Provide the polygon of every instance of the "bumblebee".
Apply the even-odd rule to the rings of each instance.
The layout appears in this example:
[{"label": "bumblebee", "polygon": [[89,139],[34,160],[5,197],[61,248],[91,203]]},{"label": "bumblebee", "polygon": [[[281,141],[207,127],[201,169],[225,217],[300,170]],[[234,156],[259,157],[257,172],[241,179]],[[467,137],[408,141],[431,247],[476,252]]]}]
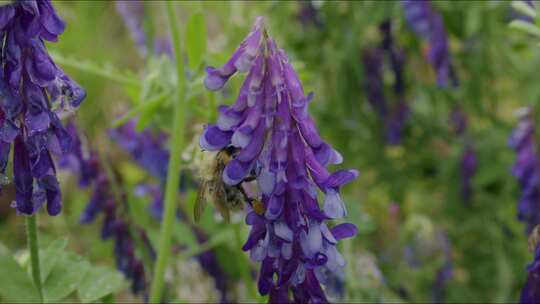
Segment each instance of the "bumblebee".
[{"label": "bumblebee", "polygon": [[194,208],[194,220],[198,222],[204,210],[207,201],[211,201],[215,207],[223,217],[227,224],[230,220],[230,210],[241,210],[244,204],[248,203],[260,212],[264,213],[264,209],[263,205],[260,201],[250,198],[242,187],[242,183],[254,181],[256,177],[252,174],[246,178],[239,184],[232,186],[225,184],[222,178],[223,172],[226,166],[238,153],[240,149],[230,146],[218,151],[211,162],[201,170],[201,182]]}]

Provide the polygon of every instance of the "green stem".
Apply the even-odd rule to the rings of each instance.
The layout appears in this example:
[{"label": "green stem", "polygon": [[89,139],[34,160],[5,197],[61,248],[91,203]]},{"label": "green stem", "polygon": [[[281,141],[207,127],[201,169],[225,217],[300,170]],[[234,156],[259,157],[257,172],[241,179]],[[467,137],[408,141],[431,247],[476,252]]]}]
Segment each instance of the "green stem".
[{"label": "green stem", "polygon": [[166,1],[166,7],[175,54],[177,81],[177,99],[174,103],[174,114],[173,127],[171,130],[172,142],[165,193],[165,207],[161,229],[157,260],[155,266],[149,301],[151,303],[156,303],[160,301],[164,284],[164,274],[170,253],[172,231],[176,210],[176,200],[178,196],[178,189],[180,174],[180,168],[181,152],[184,144],[183,129],[185,123],[186,103],[184,99],[185,89],[185,75],[184,60],[181,49],[180,33],[176,22],[177,18],[173,6],[172,1]]},{"label": "green stem", "polygon": [[34,283],[39,295],[41,303],[44,303],[43,291],[42,287],[40,267],[39,252],[38,241],[37,222],[36,215],[26,216],[27,234],[27,244],[30,254],[32,275]]}]

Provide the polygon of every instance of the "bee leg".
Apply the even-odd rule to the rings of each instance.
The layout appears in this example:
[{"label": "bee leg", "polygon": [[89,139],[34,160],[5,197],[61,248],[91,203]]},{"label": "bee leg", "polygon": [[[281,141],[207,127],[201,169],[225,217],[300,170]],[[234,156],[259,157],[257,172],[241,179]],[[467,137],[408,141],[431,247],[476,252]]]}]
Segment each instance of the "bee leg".
[{"label": "bee leg", "polygon": [[254,175],[250,175],[243,179],[243,182],[250,182],[255,181],[257,177]]},{"label": "bee leg", "polygon": [[236,187],[240,193],[241,193],[243,197],[246,202],[250,203],[252,200],[247,194],[241,184],[237,184],[239,185],[236,185]]}]

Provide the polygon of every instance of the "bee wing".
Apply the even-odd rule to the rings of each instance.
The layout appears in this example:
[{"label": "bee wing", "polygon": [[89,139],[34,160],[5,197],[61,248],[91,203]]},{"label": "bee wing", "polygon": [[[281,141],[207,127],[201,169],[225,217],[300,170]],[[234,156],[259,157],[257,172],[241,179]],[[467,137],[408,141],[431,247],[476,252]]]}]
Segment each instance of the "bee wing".
[{"label": "bee wing", "polygon": [[199,222],[202,214],[206,206],[207,201],[206,197],[206,193],[208,185],[208,182],[204,181],[200,186],[194,206],[194,218],[195,222]]},{"label": "bee wing", "polygon": [[214,199],[214,205],[218,210],[224,219],[225,224],[230,222],[230,215],[227,202],[226,200],[227,198],[225,189],[222,184],[220,186],[216,188],[216,192],[213,199]]}]

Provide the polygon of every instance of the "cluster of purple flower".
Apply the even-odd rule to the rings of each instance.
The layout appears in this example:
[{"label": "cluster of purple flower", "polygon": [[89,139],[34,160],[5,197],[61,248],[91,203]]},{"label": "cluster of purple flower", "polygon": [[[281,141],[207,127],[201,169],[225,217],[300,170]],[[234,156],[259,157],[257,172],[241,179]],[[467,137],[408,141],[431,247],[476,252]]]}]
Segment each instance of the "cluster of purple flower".
[{"label": "cluster of purple flower", "polygon": [[467,202],[471,199],[473,193],[472,184],[472,180],[476,173],[478,164],[477,165],[477,160],[476,153],[473,148],[471,144],[467,144],[464,152],[462,156],[460,164],[461,170],[461,183],[462,195],[463,199]]},{"label": "cluster of purple flower", "polygon": [[517,155],[516,160],[512,168],[512,173],[518,180],[521,190],[521,197],[518,204],[518,219],[526,223],[526,230],[529,234],[534,227],[540,223],[540,166],[535,135],[535,125],[531,107],[521,109],[519,113],[520,120],[517,126],[509,138],[508,142],[509,146],[515,150]]},{"label": "cluster of purple flower", "polygon": [[465,148],[461,157],[460,166],[462,197],[465,202],[470,201],[473,193],[472,184],[472,180],[476,173],[478,164],[477,161],[476,153],[469,138],[467,133],[468,127],[468,120],[466,115],[459,107],[455,107],[450,114],[450,124],[454,133],[459,136],[464,138],[465,142]]},{"label": "cluster of purple flower", "polygon": [[[148,45],[147,32],[144,25],[145,9],[145,3],[141,0],[132,0],[128,1],[116,1],[116,9],[123,19],[130,33],[132,39],[135,43],[141,56],[145,58],[148,54]],[[161,36],[155,38],[152,46],[154,54],[159,55],[163,54],[172,55],[172,46],[170,40]]]},{"label": "cluster of purple flower", "polygon": [[452,278],[453,274],[453,267],[451,249],[450,243],[446,234],[444,233],[439,233],[437,236],[440,245],[445,258],[445,261],[442,267],[437,271],[435,280],[433,286],[432,292],[433,298],[433,303],[443,303],[447,285],[448,281]]},{"label": "cluster of purple flower", "polygon": [[[381,121],[385,122],[386,141],[392,145],[396,145],[401,143],[403,132],[409,117],[409,107],[405,99],[405,84],[403,70],[405,59],[404,53],[396,48],[391,32],[392,30],[390,21],[384,21],[380,27],[380,31],[383,36],[382,46],[364,50],[362,57],[365,74],[365,81],[364,85],[368,101],[377,113]],[[387,104],[384,90],[383,69],[385,56],[387,56],[395,79],[393,87],[394,96],[398,100],[393,106]]]},{"label": "cluster of purple flower", "polygon": [[5,175],[10,151],[13,144],[13,171],[16,190],[16,200],[14,204],[19,213],[30,215],[37,211],[46,201],[49,215],[58,215],[61,210],[61,194],[56,175],[56,170],[52,155],[61,155],[69,150],[71,138],[62,125],[58,114],[79,106],[85,96],[84,90],[64,73],[50,58],[43,40],[54,42],[64,30],[65,24],[57,14],[49,0],[42,1],[19,1],[0,6],[0,37],[3,42],[0,46],[0,169],[3,184],[8,181]]},{"label": "cluster of purple flower", "polygon": [[[156,184],[146,183],[138,185],[134,193],[139,196],[148,196],[152,198],[149,208],[150,213],[157,219],[161,219],[163,211],[163,187],[166,179],[169,160],[169,153],[164,147],[167,140],[167,135],[163,133],[156,133],[148,129],[138,132],[135,127],[137,122],[131,120],[120,127],[110,130],[109,135],[115,141],[131,156],[134,161],[160,182],[160,185]],[[227,289],[227,285],[228,278],[219,264],[216,254],[213,250],[208,250],[197,256],[199,262],[203,268],[214,280],[216,287],[220,292],[223,302],[229,301],[229,292]],[[209,238],[205,232],[194,226],[190,226],[199,243],[205,243]],[[179,189],[180,192],[185,192],[188,184],[188,176],[182,171]],[[178,216],[180,220],[185,219],[183,212],[179,209]]]},{"label": "cluster of purple flower", "polygon": [[109,239],[113,237],[115,241],[115,251],[116,264],[119,270],[124,273],[126,277],[132,280],[132,292],[136,294],[144,292],[146,288],[145,271],[142,260],[136,256],[135,252],[133,231],[137,230],[152,256],[153,250],[143,230],[133,225],[122,217],[121,212],[127,208],[124,194],[120,193],[118,198],[113,191],[110,178],[104,169],[97,154],[93,151],[85,153],[83,146],[74,124],[69,123],[67,129],[72,139],[70,153],[63,156],[60,161],[60,166],[71,170],[79,175],[79,185],[83,187],[93,186],[91,197],[80,217],[80,222],[84,224],[92,223],[101,212],[104,216],[101,233],[102,239]]},{"label": "cluster of purple flower", "polygon": [[521,291],[520,304],[532,304],[540,302],[540,247],[538,244],[534,244],[535,246],[535,253],[533,261],[527,266],[528,274],[526,282]]},{"label": "cluster of purple flower", "polygon": [[324,23],[322,19],[318,10],[311,1],[307,0],[298,1],[299,8],[298,17],[299,21],[306,27],[310,25],[313,25],[319,28],[323,27]]},{"label": "cluster of purple flower", "polygon": [[428,60],[436,72],[437,76],[437,83],[439,86],[458,85],[456,76],[451,63],[451,56],[448,43],[448,38],[441,15],[433,8],[430,0],[401,0],[406,19],[411,30],[428,43]]},{"label": "cluster of purple flower", "polygon": [[[207,125],[200,139],[200,146],[205,150],[216,151],[232,146],[240,150],[223,170],[223,181],[229,185],[240,185],[248,175],[255,172],[258,188],[253,198],[261,201],[264,208],[250,208],[245,222],[252,227],[248,239],[243,248],[256,261],[262,262],[258,282],[258,288],[261,295],[269,295],[269,302],[288,303],[290,289],[295,302],[304,303],[326,302],[327,298],[321,286],[332,273],[340,275],[346,262],[336,248],[337,241],[354,235],[358,232],[354,224],[344,223],[331,228],[324,222],[346,216],[346,209],[339,193],[340,187],[356,178],[359,172],[353,170],[341,170],[331,174],[326,168],[327,164],[341,164],[342,156],[328,144],[322,140],[306,108],[314,94],[305,95],[302,85],[283,50],[278,48],[265,29],[263,18],[259,17],[250,33],[237,49],[226,64],[220,68],[208,67],[204,85],[211,90],[220,90],[235,72],[248,72],[236,102],[230,106],[221,106],[219,119],[216,124]],[[317,200],[317,186],[325,195],[322,211]]]}]

